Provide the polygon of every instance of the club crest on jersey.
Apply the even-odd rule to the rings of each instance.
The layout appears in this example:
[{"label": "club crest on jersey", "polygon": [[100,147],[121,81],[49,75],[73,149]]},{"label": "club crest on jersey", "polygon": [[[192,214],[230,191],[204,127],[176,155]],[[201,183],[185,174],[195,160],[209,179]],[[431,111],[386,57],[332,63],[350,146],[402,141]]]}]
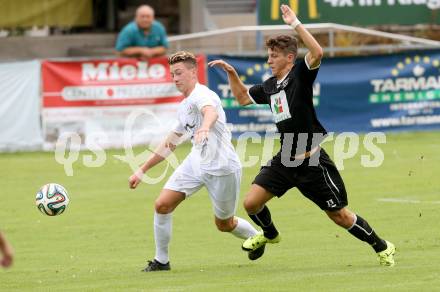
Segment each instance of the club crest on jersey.
[{"label": "club crest on jersey", "polygon": [[287,100],[285,91],[281,90],[280,92],[271,95],[271,105],[272,113],[274,118],[274,122],[277,123],[287,119],[291,118],[289,107]]}]

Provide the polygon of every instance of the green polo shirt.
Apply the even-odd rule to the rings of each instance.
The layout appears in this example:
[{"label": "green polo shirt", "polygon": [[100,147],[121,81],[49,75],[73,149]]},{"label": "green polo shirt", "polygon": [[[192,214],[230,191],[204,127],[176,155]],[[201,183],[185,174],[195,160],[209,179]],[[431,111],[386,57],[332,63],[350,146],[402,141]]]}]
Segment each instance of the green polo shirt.
[{"label": "green polo shirt", "polygon": [[149,48],[161,46],[168,48],[168,42],[165,28],[162,24],[156,21],[153,21],[149,34],[145,35],[143,30],[138,27],[134,20],[125,26],[121,31],[118,36],[116,43],[115,49],[118,51],[122,51],[129,47],[149,47]]}]

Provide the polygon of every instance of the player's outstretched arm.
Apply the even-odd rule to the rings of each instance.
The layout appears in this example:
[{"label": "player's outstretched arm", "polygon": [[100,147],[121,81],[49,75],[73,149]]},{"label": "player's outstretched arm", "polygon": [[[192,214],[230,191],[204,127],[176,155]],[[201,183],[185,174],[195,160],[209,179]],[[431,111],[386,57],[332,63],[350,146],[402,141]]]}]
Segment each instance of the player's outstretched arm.
[{"label": "player's outstretched arm", "polygon": [[13,259],[13,251],[12,247],[5,237],[0,230],[0,265],[6,268],[12,265]]},{"label": "player's outstretched arm", "polygon": [[209,67],[217,66],[223,69],[227,74],[232,93],[236,98],[240,105],[245,106],[253,103],[248,93],[248,89],[241,80],[233,66],[222,60],[215,60],[208,63]]},{"label": "player's outstretched arm", "polygon": [[159,145],[154,152],[147,160],[134,174],[129,177],[129,187],[132,189],[136,188],[139,183],[140,183],[143,176],[147,171],[167,158],[175,149],[178,144],[180,138],[182,134],[174,132],[171,132],[163,142],[159,144]]},{"label": "player's outstretched arm", "polygon": [[288,5],[281,5],[282,16],[285,23],[292,26],[302,40],[309,51],[306,56],[307,62],[310,66],[310,68],[314,68],[320,65],[321,60],[323,56],[323,49],[316,40],[310,33],[301,23],[295,14]]}]

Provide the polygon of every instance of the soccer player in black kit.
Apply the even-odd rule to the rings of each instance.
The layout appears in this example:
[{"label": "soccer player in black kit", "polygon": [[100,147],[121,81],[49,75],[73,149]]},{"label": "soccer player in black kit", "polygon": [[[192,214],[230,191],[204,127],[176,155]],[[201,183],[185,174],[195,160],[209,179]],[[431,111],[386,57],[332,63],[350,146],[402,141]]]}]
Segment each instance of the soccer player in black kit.
[{"label": "soccer player in black kit", "polygon": [[281,35],[267,40],[268,60],[273,76],[263,83],[247,89],[232,66],[222,60],[211,61],[210,66],[218,66],[226,71],[232,92],[241,105],[258,104],[269,104],[278,130],[281,135],[281,149],[266,166],[262,167],[244,201],[244,206],[250,218],[264,231],[249,238],[243,243],[242,248],[247,251],[257,251],[260,256],[264,253],[266,243],[278,243],[281,237],[272,220],[271,215],[266,203],[275,196],[280,197],[291,188],[297,187],[301,193],[322,209],[330,219],[360,240],[368,243],[377,254],[380,264],[386,266],[394,266],[395,247],[391,242],[381,239],[370,226],[367,221],[347,208],[348,201],[344,183],[336,167],[325,151],[319,145],[325,137],[326,131],[317,118],[312,101],[313,93],[312,86],[318,72],[323,54],[321,46],[300,22],[288,5],[281,5],[283,21],[292,26],[309,50],[304,59],[296,61],[297,51],[297,41],[293,36]]}]

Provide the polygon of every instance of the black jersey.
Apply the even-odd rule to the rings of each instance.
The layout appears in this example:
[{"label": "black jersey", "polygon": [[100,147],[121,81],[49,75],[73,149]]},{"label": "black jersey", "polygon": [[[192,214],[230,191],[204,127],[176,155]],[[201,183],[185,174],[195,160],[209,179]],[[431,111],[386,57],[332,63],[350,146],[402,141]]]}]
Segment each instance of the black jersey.
[{"label": "black jersey", "polygon": [[[281,135],[281,147],[285,146],[282,141],[289,141],[292,145],[292,155],[303,153],[310,150],[322,141],[327,132],[318,120],[313,104],[313,85],[320,67],[310,70],[307,66],[305,60],[299,60],[285,78],[279,83],[275,77],[271,77],[262,84],[256,85],[250,88],[249,93],[254,102],[258,104],[269,104],[272,112],[274,121],[278,130]],[[305,143],[305,136],[307,145],[299,146]]]}]

